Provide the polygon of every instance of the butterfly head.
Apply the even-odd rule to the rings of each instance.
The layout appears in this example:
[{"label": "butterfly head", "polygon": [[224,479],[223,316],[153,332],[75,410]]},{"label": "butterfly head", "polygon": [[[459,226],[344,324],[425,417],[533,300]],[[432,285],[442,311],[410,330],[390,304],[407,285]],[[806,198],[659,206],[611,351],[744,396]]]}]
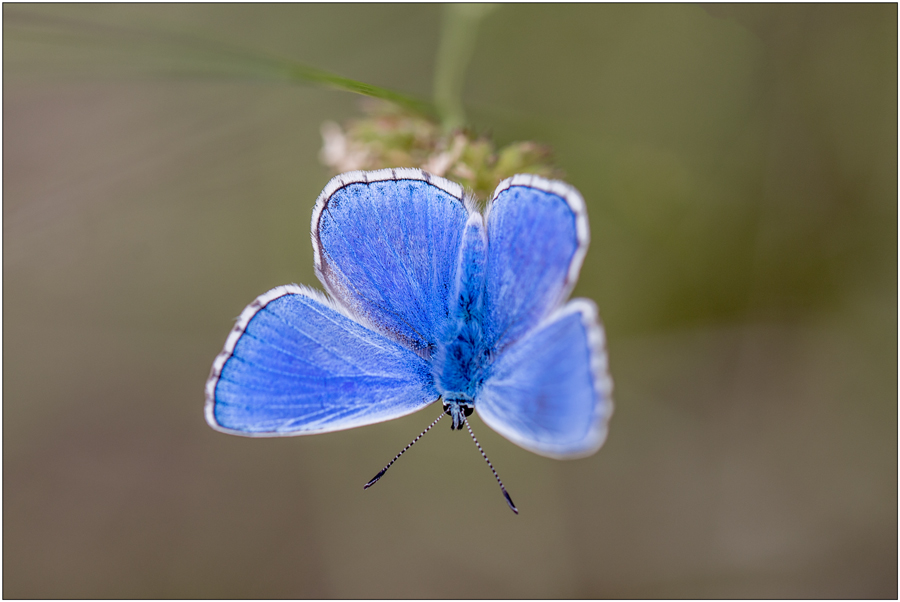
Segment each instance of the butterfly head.
[{"label": "butterfly head", "polygon": [[443,408],[445,413],[450,415],[452,419],[451,430],[457,430],[462,429],[465,424],[465,419],[473,413],[474,409],[474,401],[467,395],[463,393],[457,393],[443,398]]}]

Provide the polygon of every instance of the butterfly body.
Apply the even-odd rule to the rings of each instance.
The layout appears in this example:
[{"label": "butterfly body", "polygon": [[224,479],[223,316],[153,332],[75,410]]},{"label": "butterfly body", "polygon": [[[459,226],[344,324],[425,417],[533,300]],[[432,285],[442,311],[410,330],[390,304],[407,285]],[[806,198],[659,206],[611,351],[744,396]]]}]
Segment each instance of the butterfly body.
[{"label": "butterfly body", "polygon": [[570,185],[531,176],[516,176],[501,183],[483,215],[465,197],[460,186],[417,169],[398,169],[344,174],[333,179],[320,196],[313,213],[312,234],[316,272],[330,296],[296,285],[276,288],[254,301],[240,316],[207,381],[206,421],[219,431],[248,436],[300,435],[338,430],[396,418],[440,400],[454,430],[467,426],[466,417],[475,412],[492,428],[520,446],[548,457],[567,458],[589,455],[602,445],[612,407],[603,336],[593,303],[583,298],[565,302],[576,280],[590,237],[582,198]]},{"label": "butterfly body", "polygon": [[484,341],[482,325],[483,311],[483,296],[487,241],[482,216],[477,212],[472,212],[467,222],[461,243],[453,291],[447,330],[433,357],[435,383],[447,412],[452,418],[451,429],[461,429],[464,417],[472,414],[479,387],[484,379],[484,372],[489,363],[489,353]]}]

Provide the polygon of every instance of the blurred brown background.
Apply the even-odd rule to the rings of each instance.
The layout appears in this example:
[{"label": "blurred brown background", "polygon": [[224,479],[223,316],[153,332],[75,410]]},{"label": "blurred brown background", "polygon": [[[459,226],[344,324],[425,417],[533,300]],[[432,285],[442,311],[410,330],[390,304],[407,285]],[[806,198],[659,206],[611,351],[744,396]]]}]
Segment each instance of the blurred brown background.
[{"label": "blurred brown background", "polygon": [[[3,351],[3,597],[897,597],[897,5],[504,5],[482,23],[464,94],[472,124],[503,142],[530,139],[553,145],[560,165],[588,201],[593,241],[575,294],[596,299],[607,329],[616,406],[606,447],[589,459],[560,463],[518,449],[475,419],[473,426],[522,513],[508,511],[488,469],[467,437],[439,427],[409,452],[375,488],[361,486],[437,414],[430,409],[393,422],[317,437],[254,441],[215,433],[203,421],[203,384],[234,319],[254,297],[279,283],[315,284],[308,230],[311,205],[330,176],[318,161],[320,123],[358,116],[357,98],[342,92],[228,76],[228,59],[189,55],[169,35],[218,40],[287,57],[374,84],[429,98],[442,12],[438,5],[4,5]],[[214,62],[223,75],[203,75]]]}]

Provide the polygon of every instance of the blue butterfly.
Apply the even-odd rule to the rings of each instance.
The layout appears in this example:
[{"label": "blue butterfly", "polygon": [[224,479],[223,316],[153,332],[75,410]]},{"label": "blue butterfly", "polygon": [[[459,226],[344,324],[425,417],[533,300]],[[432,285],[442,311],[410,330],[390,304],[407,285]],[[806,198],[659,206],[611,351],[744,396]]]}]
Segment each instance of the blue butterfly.
[{"label": "blue butterfly", "polygon": [[613,407],[603,332],[592,300],[567,298],[576,281],[590,238],[584,199],[571,185],[531,175],[517,175],[500,183],[483,216],[459,185],[416,168],[343,173],[330,181],[316,202],[311,227],[316,274],[330,296],[300,285],[279,286],[257,298],[241,314],[214,363],[206,387],[205,417],[212,428],[230,434],[261,437],[302,435],[335,431],[395,419],[441,400],[443,413],[365,486],[370,486],[414,443],[447,414],[454,430],[466,427],[491,468],[512,510],[517,511],[466,419],[475,410],[484,422],[513,443],[544,456],[561,459],[587,456],[600,449]]}]

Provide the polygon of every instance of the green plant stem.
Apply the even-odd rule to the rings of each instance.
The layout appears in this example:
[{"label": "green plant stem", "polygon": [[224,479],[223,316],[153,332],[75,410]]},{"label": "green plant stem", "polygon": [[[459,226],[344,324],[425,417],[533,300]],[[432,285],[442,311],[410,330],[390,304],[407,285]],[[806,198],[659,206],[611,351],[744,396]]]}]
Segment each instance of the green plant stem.
[{"label": "green plant stem", "polygon": [[482,20],[496,9],[496,4],[449,4],[444,6],[440,43],[436,60],[433,95],[435,105],[443,127],[448,131],[461,127],[465,124],[465,115],[462,99],[466,71],[474,53],[478,27]]}]

